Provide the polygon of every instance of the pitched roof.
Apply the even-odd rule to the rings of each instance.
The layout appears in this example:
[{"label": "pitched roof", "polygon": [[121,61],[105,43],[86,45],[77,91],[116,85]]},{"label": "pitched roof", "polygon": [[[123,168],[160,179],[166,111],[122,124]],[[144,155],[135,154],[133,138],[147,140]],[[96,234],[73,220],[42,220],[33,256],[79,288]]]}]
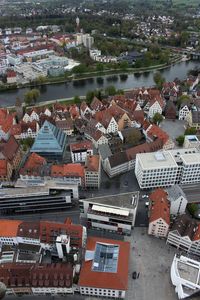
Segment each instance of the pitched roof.
[{"label": "pitched roof", "polygon": [[3,159],[0,159],[0,176],[7,176],[7,164],[8,164],[7,160]]},{"label": "pitched roof", "polygon": [[12,220],[1,219],[0,222],[0,237],[16,237],[17,235],[19,225],[24,221]]},{"label": "pitched roof", "polygon": [[99,161],[100,163],[100,159],[99,155],[89,155],[91,156],[87,156],[85,163],[85,168],[87,171],[91,171],[98,172],[100,167]]},{"label": "pitched roof", "polygon": [[170,225],[170,207],[169,202],[167,197],[167,193],[164,189],[160,188],[158,188],[150,194],[149,198],[151,202],[150,211],[149,221],[150,223],[155,221],[161,218],[169,225]]},{"label": "pitched roof", "polygon": [[158,138],[163,141],[163,145],[164,144],[169,140],[169,135],[158,126],[154,124],[150,125],[146,131],[148,136],[148,137],[153,138]]},{"label": "pitched roof", "polygon": [[2,152],[6,159],[12,164],[15,157],[20,147],[19,143],[18,143],[14,137],[15,136],[10,136],[7,142],[0,144],[0,152]]},{"label": "pitched roof", "polygon": [[20,169],[20,174],[23,175],[36,176],[40,176],[42,172],[43,168],[43,166],[47,164],[47,163],[46,159],[39,155],[35,153],[31,153],[25,163],[23,167],[23,168]]},{"label": "pitched roof", "polygon": [[103,109],[104,106],[102,102],[96,97],[94,97],[90,105],[90,108],[95,111],[99,111],[99,110]]},{"label": "pitched roof", "polygon": [[84,286],[117,290],[128,290],[128,272],[129,264],[130,244],[129,242],[119,241],[102,238],[94,237],[88,237],[87,242],[86,251],[95,251],[96,245],[98,243],[108,244],[113,245],[119,245],[119,251],[117,265],[117,273],[105,272],[97,272],[92,269],[93,264],[93,260],[88,260],[83,262],[80,274],[79,281],[79,286]]},{"label": "pitched roof", "polygon": [[84,177],[84,168],[81,164],[77,163],[76,164],[68,163],[70,164],[58,165],[52,165],[51,170],[51,176],[54,177]]},{"label": "pitched roof", "polygon": [[78,152],[80,151],[93,149],[93,146],[91,141],[81,141],[77,143],[70,144],[70,151],[74,152]]},{"label": "pitched roof", "polygon": [[175,220],[172,227],[171,231],[179,231],[177,232],[181,235],[180,236],[184,237],[186,236],[190,238],[190,240],[193,240],[194,238],[198,238],[198,226],[196,220],[193,219],[189,216],[185,214],[178,216]]},{"label": "pitched roof", "polygon": [[127,162],[128,162],[128,157],[125,151],[121,152],[116,153],[109,157],[108,158],[111,168],[113,168],[119,165],[121,165]]}]

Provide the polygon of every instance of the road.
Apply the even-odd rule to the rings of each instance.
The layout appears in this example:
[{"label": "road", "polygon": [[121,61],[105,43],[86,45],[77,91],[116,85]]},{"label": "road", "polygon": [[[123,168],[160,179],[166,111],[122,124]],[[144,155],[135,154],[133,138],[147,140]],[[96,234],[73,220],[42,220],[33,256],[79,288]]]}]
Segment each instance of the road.
[{"label": "road", "polygon": [[197,184],[181,186],[187,197],[189,203],[200,203],[200,185],[199,183]]},{"label": "road", "polygon": [[27,221],[31,221],[35,220],[36,221],[43,220],[47,220],[59,222],[63,222],[67,217],[71,218],[73,223],[78,224],[80,223],[79,216],[79,207],[77,207],[70,209],[66,210],[50,212],[39,214],[41,213],[33,214],[28,214],[8,215],[0,215],[0,219],[15,219]]},{"label": "road", "polygon": [[[76,294],[74,295],[58,296],[40,296],[28,295],[20,296],[20,298],[18,299],[25,300],[37,300],[35,299],[44,300],[65,300],[63,299],[72,300],[83,300],[87,299],[86,297]],[[6,300],[15,300],[18,298],[15,296],[7,296],[3,299]]]}]

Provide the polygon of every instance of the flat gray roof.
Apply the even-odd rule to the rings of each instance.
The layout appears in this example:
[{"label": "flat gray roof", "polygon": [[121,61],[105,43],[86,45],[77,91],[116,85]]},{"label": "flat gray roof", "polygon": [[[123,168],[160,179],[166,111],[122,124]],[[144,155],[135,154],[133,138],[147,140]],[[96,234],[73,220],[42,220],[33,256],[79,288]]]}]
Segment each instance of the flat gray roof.
[{"label": "flat gray roof", "polygon": [[95,203],[101,205],[111,206],[120,208],[135,208],[134,204],[132,204],[133,202],[133,198],[134,196],[136,207],[139,197],[139,191],[135,191],[137,192],[121,193],[123,194],[109,195],[92,198],[84,199],[82,201],[82,199],[79,201],[85,202],[86,201],[91,203]]},{"label": "flat gray roof", "polygon": [[169,152],[162,151],[162,152],[141,153],[140,153],[136,155],[136,157],[140,162],[140,163],[144,169],[151,169],[175,167],[177,167],[176,161],[175,160],[172,154]]}]

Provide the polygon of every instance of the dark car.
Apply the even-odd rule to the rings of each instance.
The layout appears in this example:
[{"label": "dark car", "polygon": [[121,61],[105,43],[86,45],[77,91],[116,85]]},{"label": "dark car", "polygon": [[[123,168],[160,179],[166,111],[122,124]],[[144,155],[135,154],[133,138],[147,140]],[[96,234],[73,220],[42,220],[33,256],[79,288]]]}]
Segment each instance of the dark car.
[{"label": "dark car", "polygon": [[137,272],[133,272],[132,275],[132,279],[134,279],[134,281],[137,277]]}]

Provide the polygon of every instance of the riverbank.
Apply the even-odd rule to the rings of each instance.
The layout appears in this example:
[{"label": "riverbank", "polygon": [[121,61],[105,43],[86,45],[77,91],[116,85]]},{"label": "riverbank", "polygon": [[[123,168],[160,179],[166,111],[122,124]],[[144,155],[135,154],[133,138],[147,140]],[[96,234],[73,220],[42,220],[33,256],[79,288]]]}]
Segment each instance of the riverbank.
[{"label": "riverbank", "polygon": [[52,79],[49,78],[47,81],[43,82],[37,82],[25,84],[20,84],[17,86],[16,84],[10,85],[1,86],[0,88],[0,92],[5,92],[11,90],[23,89],[28,88],[35,88],[45,86],[62,83],[66,84],[70,82],[75,82],[80,80],[84,80],[99,77],[109,75],[118,75],[122,74],[126,75],[131,74],[139,74],[146,73],[151,71],[162,70],[182,61],[183,57],[178,56],[174,59],[168,64],[164,64],[156,65],[148,67],[136,68],[128,68],[123,70],[121,69],[113,69],[101,71],[97,71],[80,74],[73,74],[66,78],[64,77],[60,77]]},{"label": "riverbank", "polygon": [[[66,101],[73,99],[76,96],[85,96],[89,91],[93,91],[98,89],[102,90],[106,90],[109,86],[113,85],[116,90],[125,90],[143,87],[148,87],[154,85],[154,70],[137,74],[127,74],[126,76],[114,75],[106,75],[102,76],[100,81],[98,77],[85,80],[79,80],[68,82],[68,84],[64,83],[58,83],[44,86],[40,88],[40,95],[38,99],[36,104],[43,103],[47,103],[50,99],[54,101],[60,99]],[[175,64],[160,71],[167,82],[173,81],[175,78],[179,78],[181,80],[185,80],[189,71],[193,69],[200,68],[200,62],[189,60],[191,61],[183,61]],[[0,107],[14,107],[17,97],[23,101],[25,93],[30,89],[25,88],[23,89],[9,90],[9,91],[0,93]]]}]

